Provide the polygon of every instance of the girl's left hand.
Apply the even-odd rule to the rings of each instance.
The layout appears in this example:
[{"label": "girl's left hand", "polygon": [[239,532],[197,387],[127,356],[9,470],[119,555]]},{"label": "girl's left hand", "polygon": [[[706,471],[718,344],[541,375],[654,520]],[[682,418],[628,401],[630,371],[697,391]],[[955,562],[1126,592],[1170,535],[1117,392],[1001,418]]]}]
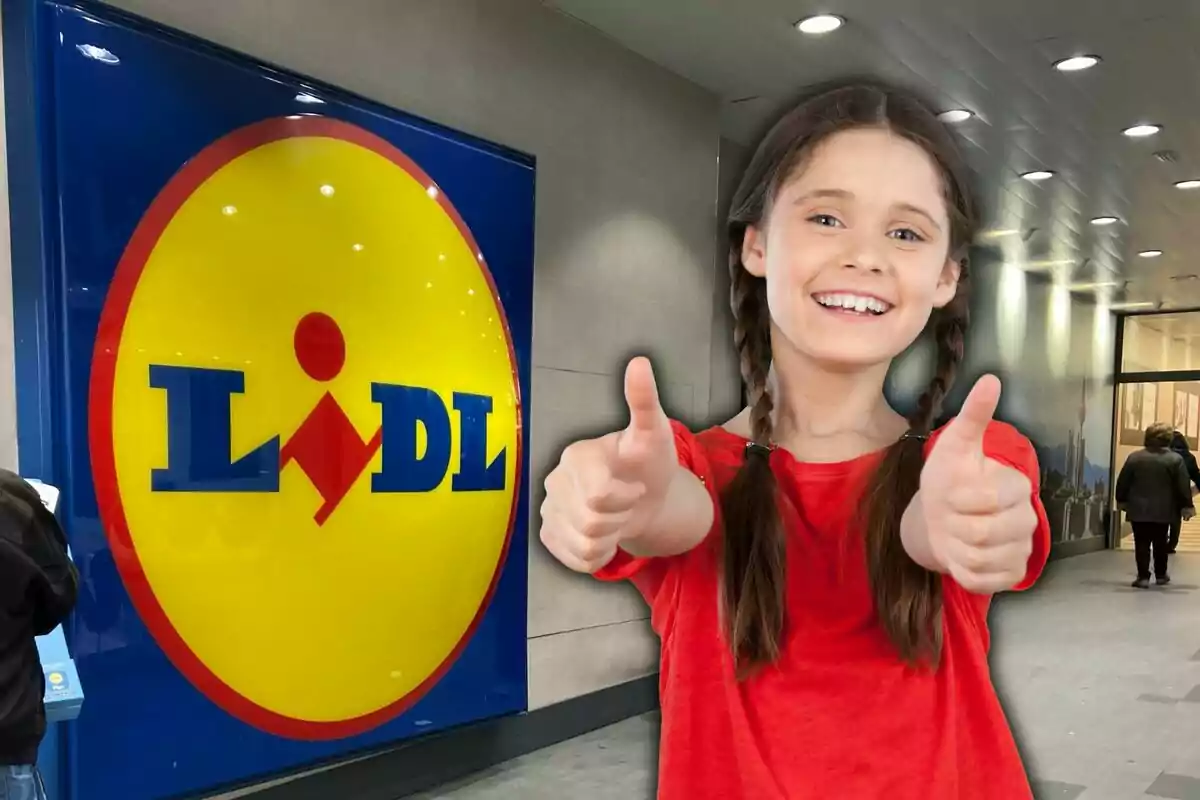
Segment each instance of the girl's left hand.
[{"label": "girl's left hand", "polygon": [[927,459],[921,475],[919,497],[928,538],[929,552],[946,573],[968,591],[984,594],[1008,590],[1025,578],[1038,519],[1032,500],[1032,483],[1023,473],[984,455],[984,436],[996,410],[1001,390],[1000,380],[990,375],[980,378],[968,396],[958,416],[941,432]]}]

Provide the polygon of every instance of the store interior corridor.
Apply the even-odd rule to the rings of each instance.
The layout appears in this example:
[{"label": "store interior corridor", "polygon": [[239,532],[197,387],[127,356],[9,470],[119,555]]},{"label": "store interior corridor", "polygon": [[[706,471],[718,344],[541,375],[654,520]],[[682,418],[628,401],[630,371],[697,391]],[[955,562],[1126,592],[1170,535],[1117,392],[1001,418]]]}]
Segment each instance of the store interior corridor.
[{"label": "store interior corridor", "polygon": [[[1200,312],[1156,313],[1131,315],[1124,318],[1113,433],[1114,451],[1114,480],[1130,454],[1144,447],[1145,430],[1153,423],[1168,423],[1182,436],[1193,456],[1200,450]],[[1176,553],[1200,553],[1200,517],[1183,523]],[[1119,524],[1119,549],[1132,551],[1135,544],[1129,522],[1121,517]],[[1200,488],[1192,483],[1193,493]]]}]

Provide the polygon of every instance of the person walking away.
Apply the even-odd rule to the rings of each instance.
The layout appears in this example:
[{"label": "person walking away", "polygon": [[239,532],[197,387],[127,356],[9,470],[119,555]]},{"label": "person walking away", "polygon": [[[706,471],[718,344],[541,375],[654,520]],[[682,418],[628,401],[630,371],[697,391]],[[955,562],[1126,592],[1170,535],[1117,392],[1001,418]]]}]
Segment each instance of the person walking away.
[{"label": "person walking away", "polygon": [[36,490],[19,476],[0,469],[0,800],[46,800],[36,763],[38,750],[45,732],[44,677],[34,637],[50,633],[64,620],[77,600],[78,576],[68,557],[66,539],[54,515],[46,508]]},{"label": "person walking away", "polygon": [[[1173,435],[1171,449],[1179,454],[1183,459],[1187,475],[1194,486],[1200,492],[1200,468],[1195,457],[1191,452],[1186,438],[1180,431],[1176,430]],[[1175,554],[1178,545],[1180,540],[1182,524],[1182,508],[1180,508],[1173,519],[1169,533],[1167,550],[1168,554]]]},{"label": "person walking away", "polygon": [[1156,422],[1146,430],[1144,440],[1145,448],[1130,455],[1119,473],[1115,493],[1119,510],[1123,511],[1133,528],[1137,577],[1132,586],[1148,589],[1152,554],[1157,585],[1168,585],[1168,540],[1170,525],[1182,508],[1182,519],[1191,519],[1195,514],[1186,467],[1180,454],[1170,449],[1173,436],[1173,427]]}]

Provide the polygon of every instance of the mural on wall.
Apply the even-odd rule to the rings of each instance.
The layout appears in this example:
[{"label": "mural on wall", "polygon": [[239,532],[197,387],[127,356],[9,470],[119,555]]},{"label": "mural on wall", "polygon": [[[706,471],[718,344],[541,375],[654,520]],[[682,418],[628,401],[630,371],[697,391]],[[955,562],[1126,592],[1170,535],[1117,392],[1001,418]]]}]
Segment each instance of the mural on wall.
[{"label": "mural on wall", "polygon": [[140,800],[189,795],[482,719],[523,711],[526,705],[527,438],[521,398],[528,396],[532,329],[533,159],[254,64],[121,16],[46,3],[43,17],[54,94],[42,112],[54,139],[42,177],[56,201],[46,274],[64,312],[47,346],[65,354],[58,415],[68,422],[61,479],[70,500],[65,519],[84,582],[70,642],[90,704],[71,731],[71,800]]},{"label": "mural on wall", "polygon": [[[1039,435],[1035,441],[1041,468],[1042,498],[1051,521],[1053,541],[1062,541],[1105,536],[1108,512],[1109,479],[1108,448],[1089,447],[1087,432],[1088,426],[1087,399],[1090,392],[1089,382],[1085,379],[1080,381],[1080,408],[1077,425],[1064,432],[1065,442],[1050,444],[1053,435]],[[1106,395],[1111,389],[1107,384],[1100,384]],[[1103,444],[1111,443],[1111,434],[1103,438]]]},{"label": "mural on wall", "polygon": [[[947,402],[947,414],[956,409],[977,377],[988,372],[998,375],[1004,384],[998,417],[1016,426],[1034,443],[1041,469],[1041,495],[1051,523],[1053,541],[1060,542],[1104,536],[1108,526],[1109,466],[1112,443],[1112,367],[1115,342],[1113,314],[1076,298],[1067,289],[1004,262],[991,252],[973,253],[972,317],[959,379]],[[901,408],[923,388],[930,370],[931,349],[924,341],[898,362],[889,379],[889,394]]]}]

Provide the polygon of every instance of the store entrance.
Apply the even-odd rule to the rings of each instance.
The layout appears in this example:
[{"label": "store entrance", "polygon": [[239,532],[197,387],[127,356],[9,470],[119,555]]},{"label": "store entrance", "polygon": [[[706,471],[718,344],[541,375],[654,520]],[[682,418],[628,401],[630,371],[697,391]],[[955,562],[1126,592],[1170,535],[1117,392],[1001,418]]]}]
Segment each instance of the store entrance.
[{"label": "store entrance", "polygon": [[[1153,422],[1167,422],[1183,435],[1189,449],[1194,453],[1200,448],[1200,373],[1191,380],[1152,381],[1134,383],[1121,383],[1118,388],[1115,437],[1117,453],[1115,468],[1118,473],[1128,455],[1142,448],[1146,428]],[[1189,552],[1200,553],[1200,517],[1183,524],[1177,552]],[[1134,545],[1128,521],[1122,520],[1119,530],[1119,549],[1132,550]]]},{"label": "store entrance", "polygon": [[[1144,446],[1145,431],[1154,422],[1166,423],[1181,435],[1188,449],[1194,454],[1200,453],[1200,312],[1155,314],[1128,316],[1122,320],[1121,369],[1117,375],[1117,395],[1114,410],[1114,467],[1112,484],[1115,490],[1116,478],[1127,457]],[[1178,553],[1200,553],[1200,517],[1182,525]],[[1115,514],[1115,498],[1113,519],[1120,522],[1115,526],[1113,544],[1121,549],[1133,550],[1132,528],[1122,515]]]}]

